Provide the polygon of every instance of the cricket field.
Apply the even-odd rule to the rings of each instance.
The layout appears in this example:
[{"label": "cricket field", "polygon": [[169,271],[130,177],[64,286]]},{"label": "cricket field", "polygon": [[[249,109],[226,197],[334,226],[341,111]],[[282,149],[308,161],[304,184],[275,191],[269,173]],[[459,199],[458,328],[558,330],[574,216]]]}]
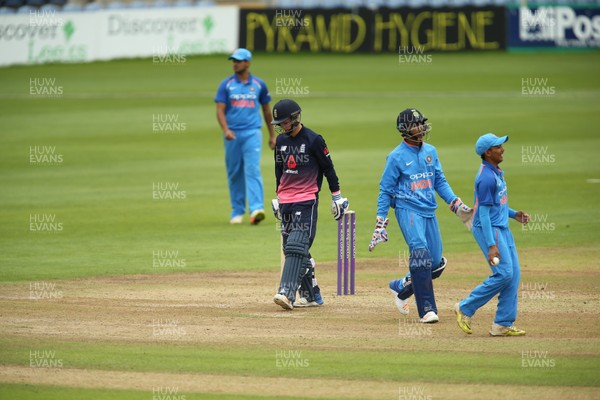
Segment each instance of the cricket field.
[{"label": "cricket field", "polygon": [[[226,56],[189,57],[174,63],[149,59],[0,69],[0,253],[0,399],[279,399],[600,399],[600,208],[600,135],[600,52],[432,54],[419,62],[400,62],[397,55],[255,55],[251,71],[266,81],[274,101],[290,96],[301,104],[303,123],[325,137],[343,189],[357,215],[357,295],[336,297],[336,224],[329,211],[329,192],[324,184],[317,235],[312,251],[325,305],[286,312],[272,302],[279,279],[279,227],[270,212],[260,225],[229,226],[229,205],[222,140],[213,99],[219,82],[233,72]],[[387,154],[401,141],[394,124],[399,110],[416,106],[433,123],[429,142],[436,146],[448,181],[467,204],[473,203],[473,183],[480,161],[474,151],[475,140],[483,133],[509,134],[503,161],[511,208],[528,212],[533,221],[525,227],[511,221],[521,263],[518,326],[528,332],[524,338],[491,338],[488,334],[495,309],[495,298],[473,317],[473,335],[465,335],[456,324],[452,306],[489,275],[489,269],[473,237],[439,198],[438,215],[448,267],[435,284],[440,322],[430,326],[419,325],[414,302],[409,317],[399,315],[386,284],[407,272],[407,249],[394,217],[390,215],[389,240],[369,253],[367,248],[375,222],[379,181]],[[275,195],[273,161],[264,130],[262,162],[266,208]]]}]

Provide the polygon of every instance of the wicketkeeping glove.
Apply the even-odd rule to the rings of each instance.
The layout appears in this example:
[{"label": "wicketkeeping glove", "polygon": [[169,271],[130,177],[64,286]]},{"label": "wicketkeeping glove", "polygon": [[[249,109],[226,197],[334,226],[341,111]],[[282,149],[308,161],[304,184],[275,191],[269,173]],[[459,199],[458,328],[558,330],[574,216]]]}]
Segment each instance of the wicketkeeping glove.
[{"label": "wicketkeeping glove", "polygon": [[369,251],[373,251],[376,245],[381,242],[387,242],[388,240],[386,228],[388,224],[389,220],[388,218],[383,219],[383,218],[377,215],[377,220],[373,235],[369,245]]},{"label": "wicketkeeping glove", "polygon": [[333,215],[335,220],[340,220],[349,207],[349,203],[347,198],[341,198],[341,192],[332,193],[332,202],[331,211]]},{"label": "wicketkeeping glove", "polygon": [[272,210],[274,215],[277,220],[281,221],[282,219],[279,203],[278,199],[272,199]]},{"label": "wicketkeeping glove", "polygon": [[457,198],[452,201],[450,205],[450,210],[457,215],[470,232],[472,228],[472,223],[474,215],[474,210],[463,203],[461,199],[457,197]]}]

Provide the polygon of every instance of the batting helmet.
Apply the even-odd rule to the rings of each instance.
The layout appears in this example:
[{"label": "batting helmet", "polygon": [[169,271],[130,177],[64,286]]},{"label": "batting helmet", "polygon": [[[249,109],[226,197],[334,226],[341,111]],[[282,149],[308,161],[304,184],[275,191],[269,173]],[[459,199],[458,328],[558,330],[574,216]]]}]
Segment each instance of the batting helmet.
[{"label": "batting helmet", "polygon": [[413,108],[402,110],[397,117],[396,126],[399,132],[404,136],[410,136],[410,130],[414,127],[413,124],[425,123],[427,120],[422,113],[418,110]]},{"label": "batting helmet", "polygon": [[288,99],[283,99],[276,103],[273,108],[273,119],[271,123],[273,125],[277,125],[285,121],[289,118],[295,119],[299,116],[302,111],[300,107],[295,101]]}]

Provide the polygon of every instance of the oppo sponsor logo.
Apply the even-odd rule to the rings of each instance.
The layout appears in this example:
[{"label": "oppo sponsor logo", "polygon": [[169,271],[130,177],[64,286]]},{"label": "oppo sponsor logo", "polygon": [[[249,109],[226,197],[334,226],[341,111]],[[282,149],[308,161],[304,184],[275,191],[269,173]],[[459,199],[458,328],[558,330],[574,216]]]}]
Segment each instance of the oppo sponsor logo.
[{"label": "oppo sponsor logo", "polygon": [[198,31],[198,26],[196,18],[130,18],[120,15],[110,15],[108,23],[108,35],[141,35],[150,34],[173,33],[194,33]]},{"label": "oppo sponsor logo", "polygon": [[411,175],[410,178],[411,180],[415,180],[420,179],[433,177],[435,173],[431,172],[425,172],[423,173],[419,173]]}]

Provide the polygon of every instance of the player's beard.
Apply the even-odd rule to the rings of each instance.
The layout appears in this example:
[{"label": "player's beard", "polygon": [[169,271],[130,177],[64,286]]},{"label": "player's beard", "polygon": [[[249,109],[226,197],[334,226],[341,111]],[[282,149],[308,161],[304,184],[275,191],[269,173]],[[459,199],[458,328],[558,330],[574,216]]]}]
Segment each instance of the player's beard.
[{"label": "player's beard", "polygon": [[[422,145],[427,138],[431,128],[430,124],[423,124],[418,127],[416,133],[410,133],[406,134],[405,139],[409,140],[414,143],[414,144],[419,146]],[[414,128],[413,131],[415,130]]]},{"label": "player's beard", "polygon": [[426,132],[420,131],[414,134],[409,134],[404,138],[413,144],[419,146],[423,144]]}]

